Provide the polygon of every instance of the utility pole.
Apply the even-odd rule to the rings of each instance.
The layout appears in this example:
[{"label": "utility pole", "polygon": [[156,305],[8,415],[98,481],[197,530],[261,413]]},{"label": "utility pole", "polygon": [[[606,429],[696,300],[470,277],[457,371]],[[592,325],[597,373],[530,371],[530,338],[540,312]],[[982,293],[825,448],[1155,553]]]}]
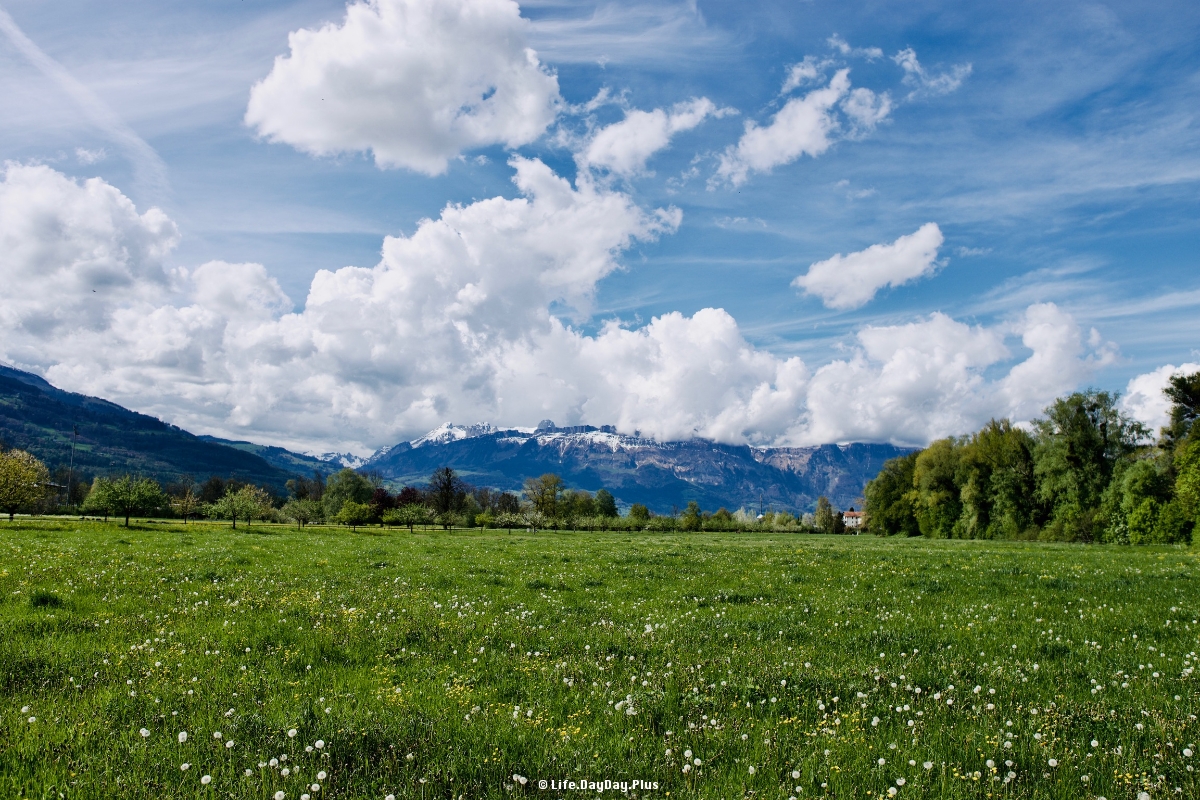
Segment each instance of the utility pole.
[{"label": "utility pole", "polygon": [[78,433],[77,428],[74,424],[72,425],[73,433],[70,461],[69,476],[67,490],[67,504],[71,505],[71,491],[73,480],[73,463]]}]

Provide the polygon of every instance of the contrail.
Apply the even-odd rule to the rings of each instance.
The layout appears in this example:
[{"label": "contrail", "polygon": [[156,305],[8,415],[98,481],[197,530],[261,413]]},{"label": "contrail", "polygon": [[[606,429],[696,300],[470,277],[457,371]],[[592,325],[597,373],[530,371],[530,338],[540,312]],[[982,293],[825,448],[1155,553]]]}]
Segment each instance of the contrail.
[{"label": "contrail", "polygon": [[152,201],[160,203],[166,200],[169,192],[166,165],[152,147],[144,140],[89,88],[79,81],[65,68],[36,45],[20,28],[6,10],[0,7],[0,28],[10,41],[30,62],[76,102],[91,123],[102,130],[125,151],[134,168],[134,179],[140,190]]}]

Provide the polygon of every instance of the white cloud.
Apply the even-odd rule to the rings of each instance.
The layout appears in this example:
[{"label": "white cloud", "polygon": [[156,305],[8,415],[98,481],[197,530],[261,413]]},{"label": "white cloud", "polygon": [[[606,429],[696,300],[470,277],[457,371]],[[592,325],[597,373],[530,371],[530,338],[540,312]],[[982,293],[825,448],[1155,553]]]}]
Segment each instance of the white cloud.
[{"label": "white cloud", "polygon": [[956,91],[971,73],[973,68],[970,63],[955,65],[948,71],[937,74],[930,73],[922,67],[913,48],[906,48],[891,58],[905,71],[904,84],[915,87],[908,97],[927,95],[943,95]]},{"label": "white cloud", "polygon": [[767,172],[779,165],[788,163],[806,154],[813,158],[823,153],[832,145],[838,122],[834,112],[835,105],[845,97],[850,88],[849,69],[838,70],[827,86],[812,90],[802,97],[790,99],[776,114],[769,125],[761,126],[747,120],[744,133],[736,145],[731,146],[721,155],[717,175],[736,186],[746,182],[750,171]]},{"label": "white cloud", "polygon": [[157,207],[139,215],[131,201],[113,186],[95,178],[80,184],[45,166],[25,166],[11,163],[6,166],[0,186],[0,284],[6,287],[0,309],[0,327],[8,357],[20,360],[27,348],[39,349],[41,342],[58,340],[66,330],[95,331],[106,329],[117,309],[144,302],[161,302],[171,281],[163,262],[179,240],[175,224]]},{"label": "white cloud", "polygon": [[579,156],[582,163],[628,177],[644,171],[646,162],[653,154],[667,147],[675,134],[695,128],[709,116],[724,116],[729,110],[719,109],[708,99],[702,97],[674,105],[669,113],[660,108],[649,111],[633,110],[628,112],[623,120],[600,129]]},{"label": "white cloud", "polygon": [[[972,327],[937,312],[922,322],[886,327],[867,327],[858,334],[859,348],[851,358],[832,362],[815,371],[807,393],[807,420],[787,435],[796,444],[810,444],[832,441],[889,441],[919,445],[939,437],[972,432],[990,418],[1008,417],[1019,421],[1028,420],[1059,395],[1076,387],[1101,360],[1082,351],[1080,330],[1072,317],[1052,304],[1030,305],[1023,317],[1010,327]],[[1016,333],[1033,352],[1001,376],[989,381],[983,373],[1010,359],[1006,336]]]},{"label": "white cloud", "polygon": [[1159,429],[1169,422],[1171,404],[1163,392],[1172,376],[1200,372],[1200,364],[1188,362],[1178,366],[1167,364],[1150,372],[1139,375],[1130,380],[1121,401],[1122,409],[1132,417],[1147,426],[1153,434],[1157,435]]},{"label": "white cloud", "polygon": [[873,131],[876,126],[888,117],[892,109],[892,102],[889,93],[878,94],[869,89],[860,87],[852,90],[841,104],[842,110],[851,121],[853,126],[852,136],[861,136]]},{"label": "white cloud", "polygon": [[789,66],[787,70],[787,76],[781,90],[780,94],[786,94],[808,83],[814,82],[823,75],[826,69],[834,63],[829,59],[818,59],[811,55],[806,57],[800,62]]},{"label": "white cloud", "polygon": [[877,244],[845,256],[840,253],[826,260],[813,263],[806,274],[797,277],[792,285],[821,298],[826,307],[843,310],[861,307],[871,300],[880,289],[889,286],[896,287],[933,273],[938,268],[937,253],[944,240],[937,223],[927,223],[911,234],[900,237],[890,244]]},{"label": "white cloud", "polygon": [[831,48],[837,50],[841,55],[849,57],[861,57],[871,61],[881,58],[884,52],[878,47],[857,48],[851,47],[847,41],[838,34],[833,34],[828,38],[827,42]]},{"label": "white cloud", "polygon": [[537,140],[554,119],[561,103],[556,76],[546,70],[526,43],[530,27],[513,0],[374,0],[349,4],[342,24],[295,31],[289,35],[290,55],[277,57],[271,73],[252,88],[245,121],[263,136],[315,155],[371,151],[379,167],[404,167],[433,176],[444,172],[450,159],[469,149],[498,144],[515,147]]},{"label": "white cloud", "polygon": [[[780,358],[749,343],[729,313],[704,308],[690,317],[670,312],[634,328],[609,321],[595,335],[584,334],[550,312],[565,303],[585,318],[592,293],[629,246],[678,229],[679,211],[638,209],[628,195],[592,182],[584,171],[574,187],[539,161],[512,158],[519,195],[446,206],[438,218],[423,220],[411,236],[387,237],[378,265],[318,272],[299,312],[262,265],[209,262],[189,271],[164,269],[163,262],[178,238],[173,223],[155,209],[141,215],[118,190],[98,179],[79,184],[45,167],[9,167],[0,189],[0,238],[6,255],[0,280],[22,288],[20,302],[0,305],[0,358],[37,371],[64,388],[96,394],[195,430],[303,448],[363,452],[423,433],[450,418],[518,425],[549,417],[563,423],[612,424],[664,440],[700,435],[728,442],[795,444],[858,439],[914,443],[974,429],[990,416],[1037,410],[1098,364],[1071,317],[1053,306],[1033,306],[1012,326],[972,327],[939,314],[913,324],[860,330],[852,355],[812,371],[798,358]],[[1003,374],[1012,335],[1020,336],[1033,354]]]}]

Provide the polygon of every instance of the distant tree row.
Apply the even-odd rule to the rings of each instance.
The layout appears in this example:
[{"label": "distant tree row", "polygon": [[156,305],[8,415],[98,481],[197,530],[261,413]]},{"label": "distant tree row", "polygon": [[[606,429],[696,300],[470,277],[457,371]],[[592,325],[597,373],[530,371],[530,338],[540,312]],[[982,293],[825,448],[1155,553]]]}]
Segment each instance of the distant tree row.
[{"label": "distant tree row", "polygon": [[[834,533],[845,533],[841,515],[821,496],[815,513],[797,517],[787,512],[768,512],[757,516],[746,510],[705,512],[693,501],[679,514],[655,515],[643,504],[634,504],[621,516],[614,495],[603,487],[594,493],[567,487],[560,475],[548,474],[525,480],[523,495],[468,484],[449,466],[436,470],[424,486],[406,486],[393,494],[380,477],[346,468],[325,479],[320,473],[287,481],[287,497],[275,496],[269,489],[215,476],[199,483],[186,476],[164,487],[151,478],[133,476],[97,477],[86,485],[74,510],[105,518],[118,517],[127,527],[132,516],[166,515],[188,521],[199,518],[229,521],[233,528],[259,521],[288,522],[301,527],[312,524],[377,525],[430,528],[477,527],[504,529],[606,530],[625,531],[740,531],[763,530]],[[0,507],[11,515],[17,511],[46,511],[45,498],[62,489],[49,476],[41,462],[27,453],[12,451],[0,455]]]},{"label": "distant tree row", "polygon": [[1170,421],[1154,442],[1150,432],[1118,410],[1118,395],[1089,389],[1056,400],[1028,430],[1007,420],[993,421],[973,435],[936,441],[923,450],[889,461],[866,489],[866,525],[875,534],[943,538],[1029,539],[1140,544],[1190,542],[1200,515],[1200,427],[1194,424],[1200,408],[1200,372],[1172,378],[1165,392],[1172,405]]}]

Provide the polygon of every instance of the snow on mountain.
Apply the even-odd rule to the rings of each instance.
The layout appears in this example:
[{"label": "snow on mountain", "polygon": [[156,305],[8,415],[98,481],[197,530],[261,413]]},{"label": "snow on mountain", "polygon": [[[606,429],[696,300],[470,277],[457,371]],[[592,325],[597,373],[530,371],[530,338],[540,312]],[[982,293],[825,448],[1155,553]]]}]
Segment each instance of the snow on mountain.
[{"label": "snow on mountain", "polygon": [[350,453],[342,453],[330,452],[325,454],[308,453],[306,454],[323,461],[338,465],[344,468],[357,469],[363,466],[369,460]]},{"label": "snow on mountain", "polygon": [[550,472],[562,475],[568,486],[586,489],[609,488],[623,505],[639,501],[664,514],[695,500],[708,510],[723,506],[734,509],[764,502],[775,507],[807,512],[823,493],[841,508],[860,504],[863,485],[878,472],[884,461],[908,451],[891,445],[859,443],[802,448],[768,448],[721,444],[701,439],[665,442],[617,432],[613,426],[557,426],[547,419],[534,428],[499,428],[485,423],[463,426],[446,423],[418,439],[379,450],[364,466],[397,485],[424,484],[435,469],[449,465],[474,484],[519,492],[525,479]]}]

